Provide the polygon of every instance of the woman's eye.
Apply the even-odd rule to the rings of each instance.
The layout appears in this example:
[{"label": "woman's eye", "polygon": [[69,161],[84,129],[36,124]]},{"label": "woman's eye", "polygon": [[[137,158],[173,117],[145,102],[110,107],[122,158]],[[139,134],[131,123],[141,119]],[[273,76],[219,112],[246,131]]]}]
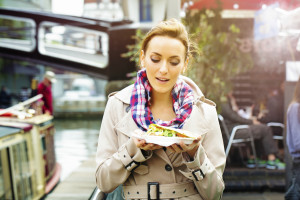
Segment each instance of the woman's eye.
[{"label": "woman's eye", "polygon": [[151,58],[152,62],[157,63],[161,60],[157,59]]},{"label": "woman's eye", "polygon": [[172,66],[175,66],[179,64],[179,62],[170,62]]}]

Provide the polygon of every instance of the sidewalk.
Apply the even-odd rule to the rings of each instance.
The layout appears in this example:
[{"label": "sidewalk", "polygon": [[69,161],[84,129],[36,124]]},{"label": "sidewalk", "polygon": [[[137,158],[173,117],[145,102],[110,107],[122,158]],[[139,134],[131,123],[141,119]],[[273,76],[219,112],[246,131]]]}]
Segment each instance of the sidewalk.
[{"label": "sidewalk", "polygon": [[95,165],[94,156],[92,156],[92,157],[83,162],[79,167],[70,174],[66,179],[59,183],[53,191],[45,197],[45,200],[87,200],[91,195],[95,187],[96,187],[95,178],[94,173],[95,175],[95,170],[96,166]]},{"label": "sidewalk", "polygon": [[236,193],[227,192],[229,193],[224,193],[223,196],[222,200],[284,200],[284,193],[272,192],[261,192],[263,193],[255,192],[240,192]]}]

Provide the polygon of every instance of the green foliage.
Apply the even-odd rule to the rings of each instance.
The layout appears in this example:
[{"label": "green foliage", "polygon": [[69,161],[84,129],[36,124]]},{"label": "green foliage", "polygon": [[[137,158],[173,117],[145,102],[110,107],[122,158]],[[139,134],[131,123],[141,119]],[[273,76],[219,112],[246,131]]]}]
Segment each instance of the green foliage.
[{"label": "green foliage", "polygon": [[190,67],[186,74],[188,76],[193,79],[200,88],[206,97],[217,103],[217,105],[226,100],[226,95],[232,88],[232,78],[238,74],[247,71],[252,67],[253,63],[251,55],[248,53],[244,53],[239,50],[239,37],[240,29],[232,23],[226,30],[223,25],[223,19],[221,18],[220,9],[210,10],[204,9],[197,11],[188,11],[183,22],[186,26],[188,31],[191,35],[193,41],[201,53],[193,55],[193,60],[190,61]]},{"label": "green foliage", "polygon": [[[232,78],[242,72],[249,70],[253,65],[252,56],[248,53],[244,53],[239,50],[240,41],[239,37],[240,29],[232,23],[229,27],[224,27],[224,22],[221,16],[221,9],[216,9],[212,10],[206,9],[195,11],[188,11],[183,21],[190,35],[194,45],[193,56],[189,63],[189,68],[186,73],[187,76],[193,79],[198,86],[199,86],[206,97],[212,100],[218,105],[223,101],[226,101],[226,95],[232,88]],[[137,44],[128,46],[128,52],[121,55],[124,57],[129,57],[131,61],[135,61],[137,69],[139,68],[139,52],[144,35],[141,30],[137,30],[135,38]]]},{"label": "green foliage", "polygon": [[133,36],[134,41],[135,39],[135,44],[129,45],[127,45],[128,51],[128,52],[122,54],[121,56],[127,58],[129,58],[131,62],[132,61],[136,63],[135,64],[138,71],[139,67],[139,53],[141,48],[143,37],[144,39],[145,34],[139,29],[138,29],[135,36]]}]

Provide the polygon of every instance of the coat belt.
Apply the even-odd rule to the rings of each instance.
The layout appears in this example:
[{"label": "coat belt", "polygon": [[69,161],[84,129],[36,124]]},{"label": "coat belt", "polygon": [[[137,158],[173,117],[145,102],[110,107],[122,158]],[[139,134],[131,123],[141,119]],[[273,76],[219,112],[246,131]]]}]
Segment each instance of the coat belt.
[{"label": "coat belt", "polygon": [[[198,194],[198,192],[193,182],[178,183],[168,184],[160,184],[156,182],[149,182],[148,185],[123,186],[123,190],[125,199],[162,199],[177,198]],[[159,194],[157,194],[157,191],[159,191]]]}]

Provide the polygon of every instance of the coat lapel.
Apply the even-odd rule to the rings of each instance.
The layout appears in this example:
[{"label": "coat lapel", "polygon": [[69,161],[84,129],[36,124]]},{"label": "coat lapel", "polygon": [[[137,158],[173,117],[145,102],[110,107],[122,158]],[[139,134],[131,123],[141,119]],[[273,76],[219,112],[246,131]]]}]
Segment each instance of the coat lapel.
[{"label": "coat lapel", "polygon": [[209,130],[209,125],[207,119],[206,120],[201,105],[200,108],[196,105],[194,105],[193,108],[192,112],[190,116],[186,121],[182,129],[185,130],[189,131],[196,134],[200,136],[201,135],[206,134]]},{"label": "coat lapel", "polygon": [[132,134],[134,130],[138,129],[138,128],[136,124],[132,118],[130,110],[129,112],[127,112],[125,116],[117,123],[115,129],[116,127],[116,130],[120,132],[129,137],[131,137]]}]

